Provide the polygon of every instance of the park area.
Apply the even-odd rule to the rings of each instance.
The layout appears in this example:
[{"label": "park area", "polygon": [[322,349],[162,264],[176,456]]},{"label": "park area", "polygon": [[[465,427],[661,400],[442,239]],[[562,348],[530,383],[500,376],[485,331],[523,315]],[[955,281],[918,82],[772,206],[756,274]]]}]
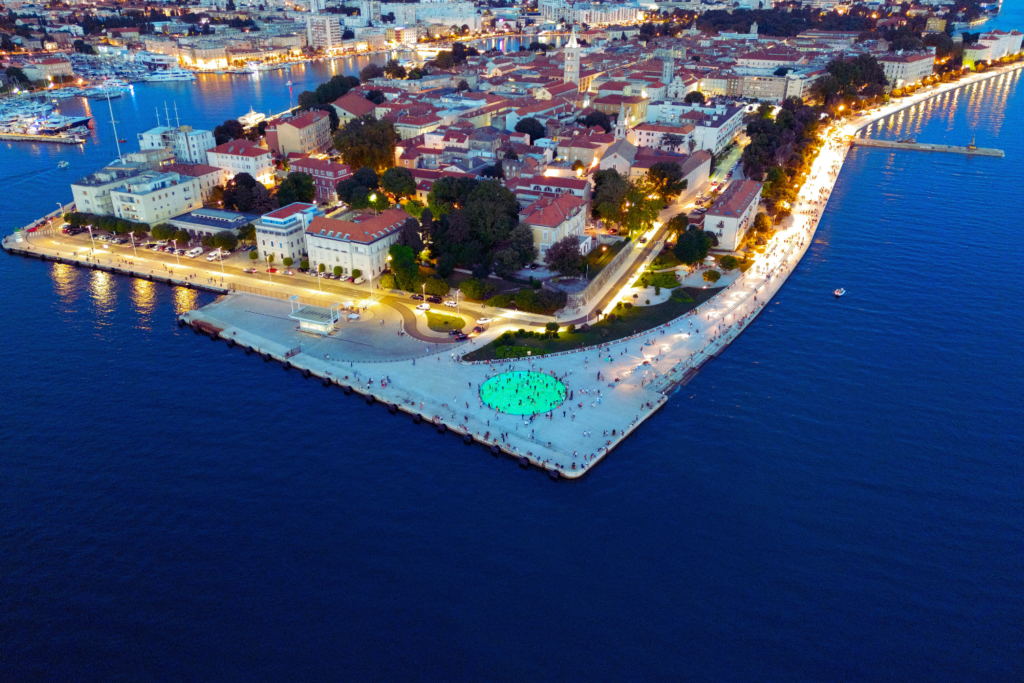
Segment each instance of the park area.
[{"label": "park area", "polygon": [[565,385],[555,377],[539,372],[520,371],[504,373],[491,378],[484,382],[480,390],[481,400],[492,409],[508,414],[517,415],[530,415],[544,413],[554,409],[565,400],[567,393]]}]

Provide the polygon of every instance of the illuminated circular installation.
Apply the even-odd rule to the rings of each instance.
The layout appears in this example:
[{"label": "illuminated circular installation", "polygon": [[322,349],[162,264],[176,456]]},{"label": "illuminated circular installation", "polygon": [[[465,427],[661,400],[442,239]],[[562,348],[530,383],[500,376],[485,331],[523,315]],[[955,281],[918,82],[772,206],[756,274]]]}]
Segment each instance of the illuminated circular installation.
[{"label": "illuminated circular installation", "polygon": [[517,371],[500,374],[489,379],[481,386],[480,395],[483,402],[491,408],[507,414],[520,415],[529,415],[547,412],[561,404],[567,396],[566,386],[555,377],[539,372]]}]

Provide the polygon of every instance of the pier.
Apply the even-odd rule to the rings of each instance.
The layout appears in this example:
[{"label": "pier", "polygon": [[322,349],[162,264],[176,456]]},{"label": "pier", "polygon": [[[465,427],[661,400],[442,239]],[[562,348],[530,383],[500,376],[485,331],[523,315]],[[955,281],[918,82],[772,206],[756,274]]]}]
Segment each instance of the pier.
[{"label": "pier", "polygon": [[86,141],[80,137],[61,135],[50,135],[7,133],[0,133],[0,140],[30,142],[40,142],[64,144],[82,144]]},{"label": "pier", "polygon": [[850,141],[854,146],[932,152],[962,154],[972,156],[982,156],[1004,158],[1005,154],[1003,150],[986,148],[979,148],[967,146],[956,146],[937,144],[904,142],[863,138],[855,138]]}]

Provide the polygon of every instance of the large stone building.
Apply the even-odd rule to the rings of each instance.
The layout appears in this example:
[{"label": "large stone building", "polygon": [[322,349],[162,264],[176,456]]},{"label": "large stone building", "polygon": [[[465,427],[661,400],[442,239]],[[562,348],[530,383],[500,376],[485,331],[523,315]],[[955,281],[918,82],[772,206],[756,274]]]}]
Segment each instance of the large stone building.
[{"label": "large stone building", "polygon": [[322,204],[331,204],[338,201],[336,188],[339,183],[351,174],[350,167],[346,164],[342,164],[326,159],[305,158],[292,161],[289,168],[293,172],[307,173],[312,176],[315,192],[315,201]]},{"label": "large stone building", "polygon": [[933,52],[913,53],[901,53],[888,53],[877,58],[891,86],[898,88],[918,83],[934,72],[934,56]]},{"label": "large stone building", "polygon": [[110,194],[114,216],[152,225],[167,221],[174,217],[202,207],[202,199],[198,181],[193,178],[170,172],[149,171],[129,180],[122,186],[111,190]]},{"label": "large stone building", "polygon": [[292,118],[274,123],[266,128],[266,140],[271,151],[280,156],[291,154],[311,154],[324,152],[331,148],[330,121],[328,112],[313,110]]},{"label": "large stone building", "polygon": [[342,273],[353,276],[354,270],[367,279],[379,277],[387,267],[388,250],[399,238],[401,226],[409,216],[403,209],[393,208],[377,213],[352,212],[341,218],[316,217],[310,224],[305,233],[311,268],[323,263],[328,271],[333,271],[336,266],[341,268]]},{"label": "large stone building", "polygon": [[207,152],[208,164],[223,169],[229,179],[240,173],[247,173],[264,185],[270,185],[273,181],[273,176],[275,169],[270,151],[246,140],[234,140],[213,148]]},{"label": "large stone building", "polygon": [[185,164],[204,164],[208,161],[207,152],[215,147],[215,140],[211,131],[205,130],[196,130],[189,126],[170,127],[166,126],[160,126],[138,134],[140,150],[161,149],[169,149],[173,154],[176,161]]},{"label": "large stone building", "polygon": [[304,237],[304,231],[317,217],[323,215],[316,205],[296,202],[280,208],[264,215],[254,223],[256,231],[256,242],[261,260],[266,263],[269,255],[273,255],[273,262],[283,264],[285,258],[290,258],[294,261],[298,261],[306,254],[307,248]]},{"label": "large stone building", "polygon": [[537,253],[536,262],[543,263],[545,254],[552,244],[568,237],[575,238],[582,253],[587,254],[591,242],[590,237],[585,234],[586,215],[590,202],[572,194],[567,193],[552,197],[541,197],[530,204],[520,212],[520,223],[528,226],[532,232]]},{"label": "large stone building", "polygon": [[718,248],[730,251],[736,250],[740,245],[757,212],[762,188],[760,183],[750,180],[738,180],[731,183],[705,214],[704,229],[715,234],[719,241]]}]

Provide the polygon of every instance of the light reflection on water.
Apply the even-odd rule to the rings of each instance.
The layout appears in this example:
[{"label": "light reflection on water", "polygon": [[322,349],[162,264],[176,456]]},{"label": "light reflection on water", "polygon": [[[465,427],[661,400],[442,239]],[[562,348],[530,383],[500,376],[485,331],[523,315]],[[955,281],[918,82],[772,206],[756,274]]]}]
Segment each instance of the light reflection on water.
[{"label": "light reflection on water", "polygon": [[181,315],[196,308],[199,294],[197,290],[182,288],[184,287],[175,287],[173,291],[173,298],[176,316]]},{"label": "light reflection on water", "polygon": [[133,278],[131,292],[131,298],[136,312],[139,318],[137,326],[139,329],[152,330],[152,325],[153,313],[157,302],[156,293],[156,284],[149,281]]}]

